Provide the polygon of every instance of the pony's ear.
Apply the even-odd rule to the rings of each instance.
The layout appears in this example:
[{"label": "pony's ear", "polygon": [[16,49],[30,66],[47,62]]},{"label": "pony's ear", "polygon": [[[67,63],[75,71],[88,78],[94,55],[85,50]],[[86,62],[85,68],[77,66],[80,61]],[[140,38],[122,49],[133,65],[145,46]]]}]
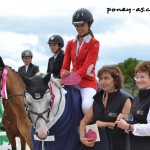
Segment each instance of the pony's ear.
[{"label": "pony's ear", "polygon": [[47,83],[50,81],[51,77],[51,73],[48,73],[43,79],[44,82]]},{"label": "pony's ear", "polygon": [[23,80],[27,87],[31,82],[31,79],[28,78],[21,74],[19,75],[21,76]]},{"label": "pony's ear", "polygon": [[1,57],[0,58],[0,70],[2,70],[5,66],[5,65]]}]

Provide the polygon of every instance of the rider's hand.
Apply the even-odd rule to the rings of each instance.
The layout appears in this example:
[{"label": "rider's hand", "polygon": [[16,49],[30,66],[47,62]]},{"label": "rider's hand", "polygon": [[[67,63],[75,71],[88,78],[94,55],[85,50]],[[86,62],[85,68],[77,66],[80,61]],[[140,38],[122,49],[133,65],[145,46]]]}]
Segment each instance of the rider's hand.
[{"label": "rider's hand", "polygon": [[70,75],[70,71],[64,70],[61,74],[61,76],[62,78],[66,76]]}]

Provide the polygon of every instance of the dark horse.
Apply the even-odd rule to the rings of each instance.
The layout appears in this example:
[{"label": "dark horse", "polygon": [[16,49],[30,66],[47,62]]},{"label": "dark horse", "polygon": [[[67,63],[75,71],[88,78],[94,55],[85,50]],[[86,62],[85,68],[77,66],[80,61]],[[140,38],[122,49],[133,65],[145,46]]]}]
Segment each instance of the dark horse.
[{"label": "dark horse", "polygon": [[[3,81],[4,75],[4,71],[7,72],[6,77],[6,91],[8,96],[8,100],[10,105],[14,112],[17,118],[17,126],[21,134],[25,139],[30,148],[31,149],[32,149],[32,145],[30,135],[30,131],[31,125],[26,112],[24,105],[24,93],[25,85],[22,79],[17,72],[16,72],[9,67],[5,66],[1,57],[0,58],[0,70],[1,74],[0,76],[0,80]],[[12,114],[13,116],[10,116],[10,119],[14,118],[13,117],[14,115]],[[16,126],[12,130],[16,131]],[[0,85],[0,89],[2,89],[2,85]],[[13,125],[10,126],[13,127]],[[8,111],[7,109],[6,111]],[[10,128],[9,130],[11,130]],[[4,117],[5,119],[5,116]]]},{"label": "dark horse", "polygon": [[[73,87],[69,86],[64,87],[64,89],[53,79],[50,80],[50,74],[48,74],[44,77],[37,75],[33,76],[35,77],[30,78],[22,77],[26,85],[25,94],[25,100],[26,106],[32,125],[31,132],[31,136],[32,140],[33,150],[84,150],[85,148],[81,143],[79,137],[78,129],[79,123],[83,116],[81,105],[81,99],[79,91]],[[68,92],[65,94],[66,90]]]}]

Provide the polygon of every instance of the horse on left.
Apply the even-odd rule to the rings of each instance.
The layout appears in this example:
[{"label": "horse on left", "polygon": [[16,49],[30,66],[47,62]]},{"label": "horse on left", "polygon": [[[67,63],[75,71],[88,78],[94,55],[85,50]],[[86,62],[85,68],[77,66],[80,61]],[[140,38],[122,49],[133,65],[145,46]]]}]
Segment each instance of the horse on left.
[{"label": "horse on left", "polygon": [[[1,57],[0,58],[0,78],[2,85],[0,85],[0,86],[2,97],[8,98],[8,101],[15,114],[17,118],[17,125],[19,130],[21,134],[25,139],[30,149],[32,149],[32,145],[31,141],[30,132],[31,124],[28,118],[28,116],[25,109],[24,104],[24,93],[25,85],[22,79],[17,72],[16,72],[9,67],[5,65]],[[21,150],[23,150],[22,148]]]}]

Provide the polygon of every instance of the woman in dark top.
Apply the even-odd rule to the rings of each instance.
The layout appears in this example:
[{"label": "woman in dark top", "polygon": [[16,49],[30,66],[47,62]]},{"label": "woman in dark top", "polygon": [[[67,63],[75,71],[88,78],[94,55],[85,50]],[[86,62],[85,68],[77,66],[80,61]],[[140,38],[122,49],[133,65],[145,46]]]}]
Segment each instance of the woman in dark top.
[{"label": "woman in dark top", "polygon": [[[92,106],[88,112],[85,116],[81,121],[80,126],[80,141],[85,145],[88,147],[93,147],[90,149],[95,150],[125,150],[124,146],[126,145],[126,133],[124,133],[124,131],[116,129],[115,125],[115,121],[119,113],[123,113],[124,115],[129,113],[131,104],[130,98],[127,94],[121,93],[123,92],[119,89],[122,87],[123,79],[122,74],[119,68],[113,65],[109,66],[104,66],[98,71],[98,75],[101,88],[102,88],[94,97],[94,102]],[[91,122],[97,124],[99,131],[101,141],[95,143],[90,141],[91,139],[85,137],[85,126],[91,123]]]},{"label": "woman in dark top", "polygon": [[64,41],[62,37],[58,35],[54,35],[50,37],[48,43],[51,50],[54,55],[51,57],[50,57],[48,62],[47,73],[50,72],[52,73],[54,78],[60,78],[60,71],[63,63],[64,57],[64,51],[62,49],[64,45]]},{"label": "woman in dark top", "polygon": [[116,122],[120,128],[130,131],[130,150],[150,150],[150,61],[143,61],[138,64],[135,70],[135,80],[137,85],[139,89],[139,93],[138,94],[133,100],[131,108],[131,113],[133,116],[133,122],[128,123],[122,119],[123,115],[124,114],[120,114],[118,117]]}]

